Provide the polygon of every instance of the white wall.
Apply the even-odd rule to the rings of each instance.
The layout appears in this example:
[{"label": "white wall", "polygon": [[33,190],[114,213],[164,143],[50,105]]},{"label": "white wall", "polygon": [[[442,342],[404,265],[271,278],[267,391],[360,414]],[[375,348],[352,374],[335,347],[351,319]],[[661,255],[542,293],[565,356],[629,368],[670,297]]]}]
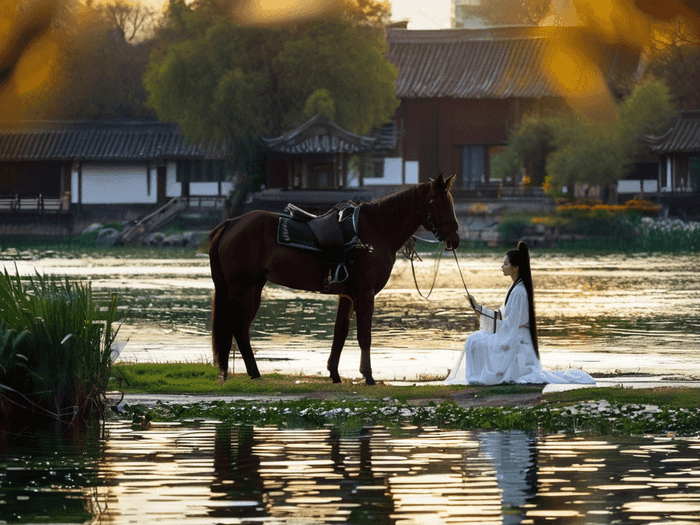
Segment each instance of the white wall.
[{"label": "white wall", "polygon": [[[383,177],[364,178],[364,186],[381,185],[402,185],[401,165],[402,159],[399,157],[395,158],[384,158],[384,173]],[[406,161],[404,170],[405,180],[406,184],[414,184],[418,182],[418,161]]]},{"label": "white wall", "polygon": [[166,189],[166,197],[170,198],[177,197],[181,196],[181,183],[176,181],[176,162],[167,162]]},{"label": "white wall", "polygon": [[[157,202],[157,168],[152,165],[150,169],[150,188],[147,182],[146,171],[146,163],[140,164],[117,164],[83,163],[82,168],[82,204],[153,204]],[[170,198],[182,196],[182,184],[176,181],[176,162],[168,162],[166,170],[166,197]],[[198,182],[190,184],[190,196],[218,196],[218,182]],[[77,167],[71,171],[71,203],[78,203],[79,196]],[[222,182],[222,195],[227,195],[234,185],[231,181]]]},{"label": "white wall", "polygon": [[[150,171],[150,188],[148,183],[146,171],[146,164],[113,164],[83,163],[82,168],[82,204],[149,204],[157,202],[157,174],[154,166]],[[71,194],[71,202],[77,203],[79,196],[79,183],[77,170],[75,168],[72,173]]]},{"label": "white wall", "polygon": [[618,183],[618,193],[641,193],[643,188],[644,193],[655,193],[657,190],[657,180],[620,180]]},{"label": "white wall", "polygon": [[[195,183],[190,183],[190,196],[218,196],[218,182],[197,182]],[[225,181],[221,183],[221,192],[223,196],[227,195],[232,190],[233,186],[232,182]]]}]

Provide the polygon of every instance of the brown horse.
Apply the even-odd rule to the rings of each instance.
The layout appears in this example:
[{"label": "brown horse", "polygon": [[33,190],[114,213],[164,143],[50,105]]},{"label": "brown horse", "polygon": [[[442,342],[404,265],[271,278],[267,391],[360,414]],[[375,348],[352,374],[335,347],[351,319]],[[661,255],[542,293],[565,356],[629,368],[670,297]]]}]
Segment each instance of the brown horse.
[{"label": "brown horse", "polygon": [[353,311],[357,320],[357,337],[361,351],[360,370],[369,386],[375,384],[370,363],[371,327],[375,296],[387,283],[399,250],[421,225],[445,242],[446,251],[456,249],[460,242],[453,201],[449,191],[455,175],[445,179],[441,173],[435,181],[419,184],[380,199],[359,205],[357,233],[361,246],[350,253],[347,263],[348,277],[344,282],[328,284],[329,271],[322,254],[277,244],[278,215],[263,211],[253,211],[223,222],[211,232],[209,252],[212,275],[215,287],[212,309],[212,335],[214,363],[219,366],[219,382],[225,381],[228,374],[229,355],[234,337],[250,378],[260,377],[250,341],[250,327],[260,305],[262,288],[269,282],[295,289],[339,295],[339,299],[332,346],[327,368],[334,383],[341,382],[338,367],[341,352],[348,334]]}]

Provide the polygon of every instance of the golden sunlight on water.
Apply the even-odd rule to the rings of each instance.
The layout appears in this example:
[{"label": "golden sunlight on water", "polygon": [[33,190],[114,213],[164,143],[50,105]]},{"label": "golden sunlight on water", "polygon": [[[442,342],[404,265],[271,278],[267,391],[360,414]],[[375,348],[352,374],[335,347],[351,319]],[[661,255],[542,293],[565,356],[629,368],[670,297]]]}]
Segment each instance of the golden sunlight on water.
[{"label": "golden sunlight on water", "polygon": [[148,429],[132,428],[130,422],[108,421],[105,437],[95,448],[68,446],[63,438],[15,441],[11,448],[0,448],[0,517],[8,522],[57,522],[197,524],[214,523],[325,524],[329,523],[427,525],[463,523],[526,524],[696,523],[700,510],[700,440],[691,439],[542,436],[520,432],[472,432],[411,428],[396,430],[358,425],[310,430],[229,426],[208,421],[188,424],[153,423]]},{"label": "golden sunlight on water", "polygon": [[[687,378],[700,378],[700,274],[694,270],[696,257],[683,255],[609,255],[575,256],[549,254],[532,256],[542,360],[545,369],[583,368],[592,373],[642,373]],[[28,253],[0,262],[12,274],[15,263],[21,275],[31,275],[36,271],[90,281],[96,294],[119,293],[122,309],[129,316],[120,331],[119,340],[128,341],[121,359],[143,362],[162,361],[210,362],[210,306],[213,287],[206,255],[182,259],[95,257],[72,258],[36,256]],[[429,258],[416,263],[416,278],[421,291],[426,295],[436,274],[435,289],[427,302],[417,294],[409,261],[400,256],[387,286],[377,297],[373,325],[373,369],[377,380],[411,380],[444,378],[468,334],[476,328],[475,316],[466,307],[465,292],[454,260],[444,255],[440,262]],[[325,365],[332,340],[337,298],[267,285],[263,293],[263,302],[252,328],[252,340],[261,372],[325,374]],[[501,274],[502,253],[461,254],[459,264],[470,292],[479,302],[494,308],[502,303],[510,281]],[[342,377],[359,378],[359,349],[353,323],[339,366]],[[242,372],[240,359],[232,365]]]}]

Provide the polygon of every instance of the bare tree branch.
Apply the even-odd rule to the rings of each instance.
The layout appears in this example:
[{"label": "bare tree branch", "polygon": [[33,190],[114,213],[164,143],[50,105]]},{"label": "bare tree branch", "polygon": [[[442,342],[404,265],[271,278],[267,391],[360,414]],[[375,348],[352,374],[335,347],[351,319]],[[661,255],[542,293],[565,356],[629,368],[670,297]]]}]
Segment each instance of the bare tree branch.
[{"label": "bare tree branch", "polygon": [[137,2],[131,2],[127,0],[113,0],[102,5],[104,14],[113,26],[120,31],[127,42],[132,43],[142,38],[144,33],[151,29],[155,21],[156,15],[154,10]]}]

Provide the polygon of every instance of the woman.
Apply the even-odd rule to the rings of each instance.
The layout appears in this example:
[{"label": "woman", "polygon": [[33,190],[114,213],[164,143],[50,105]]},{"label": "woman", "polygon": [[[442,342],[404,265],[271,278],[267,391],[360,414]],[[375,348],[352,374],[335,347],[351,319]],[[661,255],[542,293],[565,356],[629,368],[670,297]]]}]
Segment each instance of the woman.
[{"label": "woman", "polygon": [[520,240],[515,250],[507,251],[502,267],[503,275],[511,278],[513,283],[507,293],[504,304],[499,310],[492,311],[478,304],[470,294],[468,298],[480,321],[480,329],[468,337],[462,352],[446,380],[448,384],[471,384],[490,385],[502,383],[596,383],[586,372],[575,370],[555,373],[542,371],[539,356],[533,287],[528,246]]}]

